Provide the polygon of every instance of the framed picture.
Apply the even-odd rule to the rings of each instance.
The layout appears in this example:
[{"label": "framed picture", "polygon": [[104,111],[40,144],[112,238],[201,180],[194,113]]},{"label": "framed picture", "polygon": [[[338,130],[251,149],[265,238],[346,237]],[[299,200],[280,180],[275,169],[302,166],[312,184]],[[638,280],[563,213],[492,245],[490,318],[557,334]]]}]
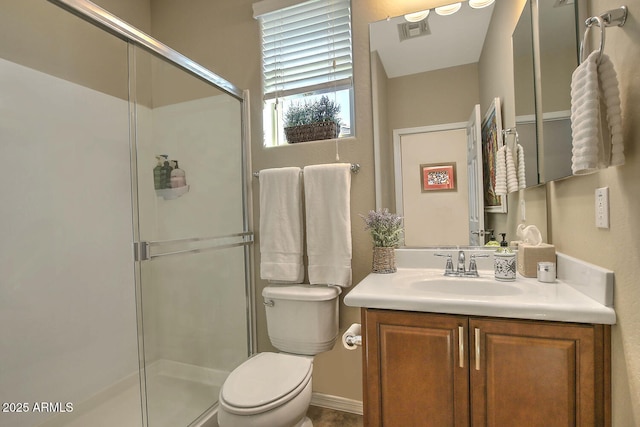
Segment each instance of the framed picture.
[{"label": "framed picture", "polygon": [[500,104],[500,98],[495,98],[491,104],[483,119],[481,128],[482,142],[482,154],[483,172],[484,204],[486,212],[499,213],[507,213],[507,199],[506,195],[500,196],[495,193],[496,167],[496,155],[498,150],[502,144],[502,126]]},{"label": "framed picture", "polygon": [[422,192],[437,191],[456,191],[456,163],[436,163],[434,164],[424,164],[420,165],[421,181],[421,186]]}]

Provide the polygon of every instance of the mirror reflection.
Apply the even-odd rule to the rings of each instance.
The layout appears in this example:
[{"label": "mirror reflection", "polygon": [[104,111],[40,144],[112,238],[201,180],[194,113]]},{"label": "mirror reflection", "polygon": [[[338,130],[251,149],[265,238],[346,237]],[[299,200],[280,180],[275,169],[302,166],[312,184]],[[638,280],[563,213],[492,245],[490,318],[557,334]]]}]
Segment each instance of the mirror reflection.
[{"label": "mirror reflection", "polygon": [[[540,48],[554,46],[547,42],[562,36],[567,42],[562,49],[539,54],[534,51],[531,4],[527,2],[497,0],[486,8],[476,9],[463,2],[456,14],[441,16],[431,9],[425,18],[412,22],[405,16],[392,17],[370,24],[371,64],[376,154],[376,201],[378,207],[388,207],[404,216],[408,246],[471,245],[471,223],[476,207],[467,198],[477,188],[469,181],[473,174],[468,172],[470,120],[477,104],[483,117],[495,98],[500,98],[503,128],[517,128],[518,142],[525,147],[527,163],[526,186],[530,187],[570,174],[570,128],[565,114],[570,109],[568,87],[574,64],[561,68],[554,55],[569,56],[574,62],[577,54],[574,4],[552,7],[539,11],[541,39]],[[423,192],[420,186],[421,164],[456,163],[457,196],[451,192]],[[517,203],[508,214],[479,212],[485,220],[485,230],[520,221]],[[540,99],[550,91],[549,107],[543,113]],[[546,230],[546,216],[542,205],[539,227]],[[568,168],[568,173],[550,170],[559,165]],[[461,133],[454,143],[448,138],[457,130]],[[413,151],[417,145],[425,152],[419,155]],[[507,137],[507,142],[516,143],[514,135]],[[521,192],[511,196],[516,204]],[[544,118],[544,124],[535,122],[538,116]],[[569,16],[570,24],[559,17]],[[572,29],[572,37],[563,36]],[[488,235],[478,241],[483,244]]]}]

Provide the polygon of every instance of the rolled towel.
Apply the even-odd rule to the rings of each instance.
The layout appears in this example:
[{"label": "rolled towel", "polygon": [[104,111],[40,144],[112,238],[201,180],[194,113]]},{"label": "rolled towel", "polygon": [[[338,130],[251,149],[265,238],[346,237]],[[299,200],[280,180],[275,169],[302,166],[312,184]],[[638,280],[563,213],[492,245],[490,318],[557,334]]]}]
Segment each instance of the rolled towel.
[{"label": "rolled towel", "polygon": [[495,188],[494,190],[496,195],[507,195],[507,173],[506,166],[505,153],[506,147],[502,146],[497,150],[495,160]]},{"label": "rolled towel", "polygon": [[505,149],[506,167],[506,171],[507,193],[518,192],[518,181],[513,154],[510,148],[505,144],[506,150]]}]

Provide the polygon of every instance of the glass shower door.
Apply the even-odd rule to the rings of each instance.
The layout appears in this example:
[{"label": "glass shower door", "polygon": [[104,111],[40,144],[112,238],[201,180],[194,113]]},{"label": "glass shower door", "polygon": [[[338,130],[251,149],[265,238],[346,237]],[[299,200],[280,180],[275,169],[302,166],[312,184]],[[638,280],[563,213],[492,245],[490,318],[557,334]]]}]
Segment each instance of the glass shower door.
[{"label": "glass shower door", "polygon": [[135,98],[132,105],[135,116],[135,160],[137,200],[136,228],[139,305],[146,408],[148,425],[152,427],[186,426],[217,402],[219,389],[227,375],[250,355],[246,264],[248,253],[246,249],[252,238],[247,229],[243,181],[242,102],[157,56],[138,48],[132,48],[131,65],[135,70]]}]

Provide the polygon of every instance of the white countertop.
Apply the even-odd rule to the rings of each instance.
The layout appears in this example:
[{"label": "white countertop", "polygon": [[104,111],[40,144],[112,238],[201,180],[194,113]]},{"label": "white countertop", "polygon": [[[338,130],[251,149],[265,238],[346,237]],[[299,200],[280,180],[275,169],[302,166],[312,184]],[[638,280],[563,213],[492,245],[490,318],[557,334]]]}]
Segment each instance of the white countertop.
[{"label": "white countertop", "polygon": [[[543,283],[534,278],[525,278],[518,274],[515,282],[496,282],[496,286],[505,286],[504,292],[473,292],[473,282],[466,284],[471,291],[465,294],[453,292],[441,292],[431,289],[420,281],[421,277],[442,276],[443,268],[423,268],[399,267],[397,273],[387,274],[370,274],[360,282],[344,297],[345,305],[360,307],[397,310],[484,316],[570,322],[605,324],[616,324],[616,314],[612,306],[613,282],[613,273],[592,265],[598,272],[605,272],[601,275],[607,283],[595,283],[595,288],[599,291],[596,297],[591,293],[578,290],[579,286],[573,286],[571,277],[551,283]],[[573,271],[577,264],[584,275],[584,263],[588,269],[589,265],[577,260],[558,254],[558,277]],[[478,285],[493,280],[493,270],[481,270]],[[454,284],[458,278],[441,278]],[[600,295],[604,295],[601,301],[597,301]],[[607,290],[600,290],[601,285]],[[464,279],[470,281],[478,279]]]}]

